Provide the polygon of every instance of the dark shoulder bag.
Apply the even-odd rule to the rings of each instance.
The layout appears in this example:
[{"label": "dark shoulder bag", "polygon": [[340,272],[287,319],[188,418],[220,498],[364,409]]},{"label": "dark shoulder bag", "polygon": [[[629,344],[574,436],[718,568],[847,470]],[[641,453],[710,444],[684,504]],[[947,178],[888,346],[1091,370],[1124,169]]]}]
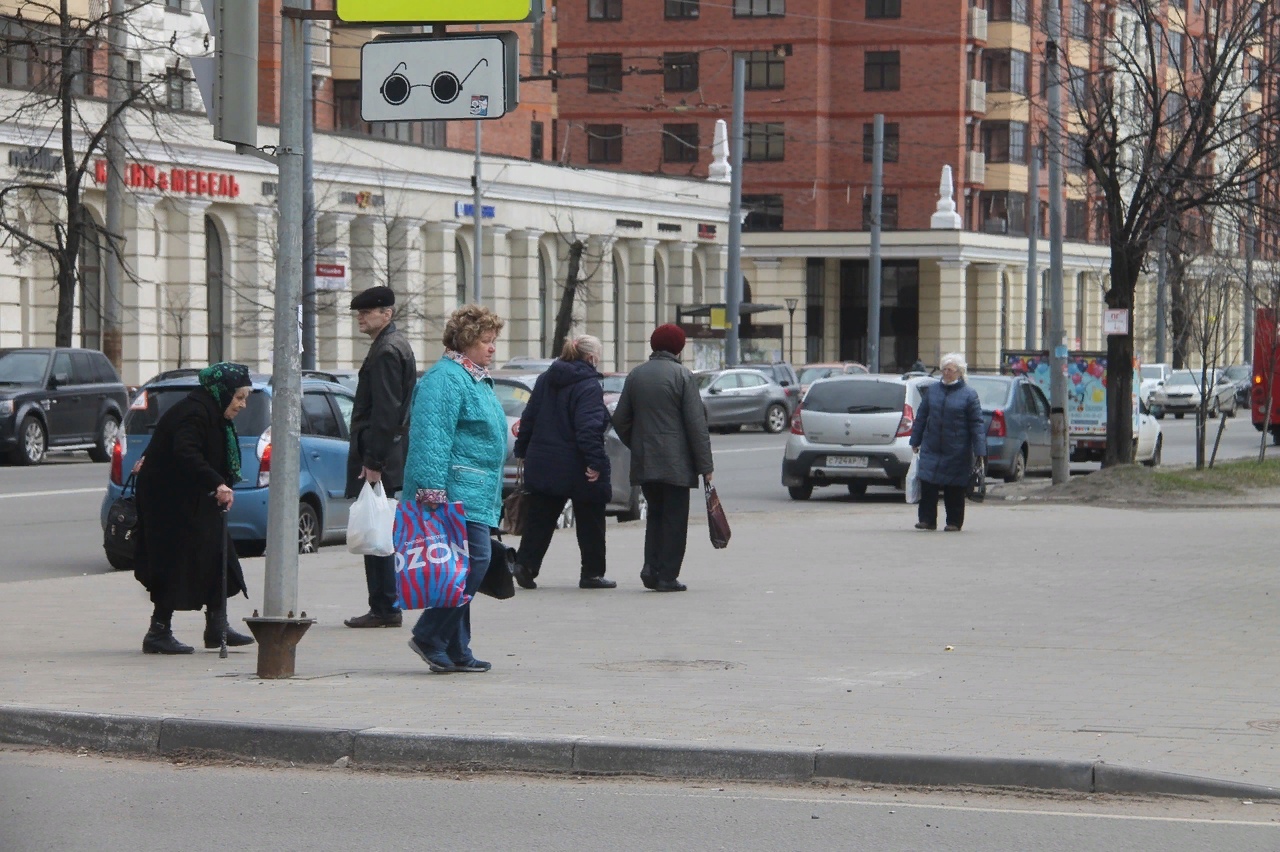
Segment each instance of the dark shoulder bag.
[{"label": "dark shoulder bag", "polygon": [[108,509],[103,545],[109,563],[118,570],[133,570],[137,549],[138,515],[136,503],[135,484],[136,476],[131,474],[125,482],[120,497],[115,500]]}]

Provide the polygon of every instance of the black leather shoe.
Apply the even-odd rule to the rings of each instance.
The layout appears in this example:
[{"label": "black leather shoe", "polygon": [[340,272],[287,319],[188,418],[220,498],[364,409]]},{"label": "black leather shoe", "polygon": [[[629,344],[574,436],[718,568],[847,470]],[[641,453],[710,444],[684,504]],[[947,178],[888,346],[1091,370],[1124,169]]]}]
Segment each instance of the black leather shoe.
[{"label": "black leather shoe", "polygon": [[961,531],[961,527],[959,525],[949,524],[945,526],[944,531]]},{"label": "black leather shoe", "polygon": [[[239,633],[228,627],[226,633],[226,643],[228,647],[236,647],[254,644],[255,640],[252,636]],[[219,649],[221,645],[221,631],[217,629],[206,628],[203,638],[205,649]]]},{"label": "black leather shoe", "polygon": [[921,522],[915,523],[915,529],[919,530],[923,530],[930,531],[936,530],[936,525],[931,525]]},{"label": "black leather shoe", "polygon": [[362,615],[344,620],[345,627],[354,628],[397,628],[402,626],[403,618],[402,613],[397,612],[389,616],[380,616],[370,612]]},{"label": "black leather shoe", "polygon": [[516,564],[512,572],[516,582],[521,588],[530,590],[538,588],[533,577],[524,566]]},{"label": "black leather shoe", "polygon": [[645,588],[651,590],[655,590],[658,582],[658,580],[656,576],[646,570],[642,570],[640,574],[641,581]]},{"label": "black leather shoe", "polygon": [[143,641],[142,648],[143,652],[147,654],[181,655],[194,653],[193,647],[177,641],[169,627],[159,622],[153,622]]},{"label": "black leather shoe", "polygon": [[658,580],[652,590],[660,592],[682,592],[687,590],[687,586],[675,580]]},{"label": "black leather shoe", "polygon": [[616,588],[617,582],[601,576],[596,577],[581,577],[579,584],[579,588],[584,589],[611,589]]}]

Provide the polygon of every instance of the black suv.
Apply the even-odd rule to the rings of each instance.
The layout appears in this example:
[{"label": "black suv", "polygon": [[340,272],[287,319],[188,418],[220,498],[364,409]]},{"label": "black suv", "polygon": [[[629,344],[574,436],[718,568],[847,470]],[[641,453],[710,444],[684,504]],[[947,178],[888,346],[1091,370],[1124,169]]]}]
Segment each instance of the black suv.
[{"label": "black suv", "polygon": [[128,392],[108,359],[100,351],[63,348],[25,348],[21,349],[0,349],[0,453],[7,453],[15,464],[32,465],[42,462],[47,452],[54,450],[87,450],[94,461],[107,463],[128,403]]}]

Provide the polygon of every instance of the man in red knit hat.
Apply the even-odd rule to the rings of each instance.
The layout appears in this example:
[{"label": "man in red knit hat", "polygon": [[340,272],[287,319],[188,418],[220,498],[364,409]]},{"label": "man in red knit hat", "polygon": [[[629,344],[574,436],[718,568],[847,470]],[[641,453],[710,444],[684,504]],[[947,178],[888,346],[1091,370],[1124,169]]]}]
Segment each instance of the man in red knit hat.
[{"label": "man in red knit hat", "polygon": [[640,577],[646,588],[662,592],[684,591],[687,587],[678,581],[686,549],[691,489],[698,487],[699,474],[710,484],[713,473],[713,458],[704,407],[694,377],[678,358],[685,345],[685,334],[677,324],[659,325],[650,338],[652,353],[648,361],[629,373],[613,416],[613,424],[621,440],[631,451],[631,482],[639,482],[648,504],[644,564]]}]

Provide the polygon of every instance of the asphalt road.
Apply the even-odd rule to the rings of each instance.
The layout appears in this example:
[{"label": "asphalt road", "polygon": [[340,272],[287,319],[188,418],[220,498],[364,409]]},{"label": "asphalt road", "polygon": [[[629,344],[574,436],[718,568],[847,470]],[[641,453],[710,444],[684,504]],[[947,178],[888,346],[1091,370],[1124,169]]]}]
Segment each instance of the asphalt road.
[{"label": "asphalt road", "polygon": [[475,850],[836,850],[1071,850],[1274,850],[1280,843],[1280,806],[1232,801],[1150,800],[1115,797],[1046,797],[860,788],[657,782],[596,778],[391,773],[195,765],[123,760],[92,755],[0,751],[0,846],[9,852],[100,850],[323,850],[441,848]]},{"label": "asphalt road", "polygon": [[[44,465],[27,468],[0,465],[0,583],[39,578],[112,572],[101,552],[100,508],[109,465],[92,463],[83,452],[52,456]],[[770,435],[760,431],[744,431],[737,434],[712,436],[717,468],[716,484],[727,513],[733,514],[774,511],[795,506],[780,483],[780,465],[787,434]],[[1165,464],[1192,464],[1194,460],[1194,420],[1167,418],[1162,422]],[[1245,415],[1228,420],[1217,458],[1224,459],[1256,456],[1260,438]],[[833,507],[854,502],[900,502],[902,493],[887,487],[872,487],[863,498],[851,498],[843,487],[817,489],[808,505]],[[1084,474],[1097,469],[1097,465],[1073,465],[1073,473]]]}]

